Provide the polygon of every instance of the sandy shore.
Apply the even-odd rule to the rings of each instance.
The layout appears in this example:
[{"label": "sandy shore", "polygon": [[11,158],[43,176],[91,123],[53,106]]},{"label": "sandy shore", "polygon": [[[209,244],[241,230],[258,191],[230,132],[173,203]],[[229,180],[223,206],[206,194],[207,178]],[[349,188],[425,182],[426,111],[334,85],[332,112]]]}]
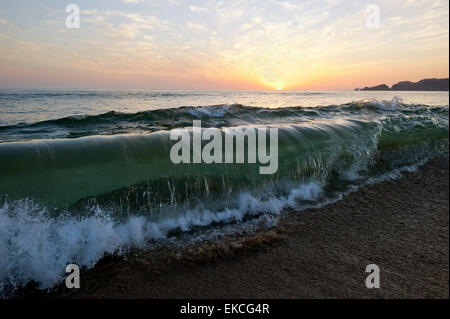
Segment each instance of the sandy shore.
[{"label": "sandy shore", "polygon": [[[134,298],[373,298],[449,298],[449,208],[448,159],[435,159],[420,168],[417,172],[405,173],[403,178],[365,187],[334,204],[321,208],[292,213],[281,220],[276,227],[250,235],[229,237],[221,241],[215,241],[178,249],[162,249],[155,251],[139,251],[131,253],[125,258],[106,257],[92,269],[81,273],[81,290],[69,290],[62,285],[49,292],[26,289],[18,294],[23,297]],[[365,285],[365,266],[372,263],[378,264],[381,272],[381,289],[367,289]]]}]

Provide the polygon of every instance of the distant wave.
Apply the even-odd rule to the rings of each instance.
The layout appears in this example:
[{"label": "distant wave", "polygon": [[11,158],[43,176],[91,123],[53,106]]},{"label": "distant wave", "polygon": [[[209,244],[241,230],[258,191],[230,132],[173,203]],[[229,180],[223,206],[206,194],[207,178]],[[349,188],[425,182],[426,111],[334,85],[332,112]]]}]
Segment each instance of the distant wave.
[{"label": "distant wave", "polygon": [[329,118],[335,116],[353,116],[366,115],[362,112],[369,112],[380,113],[392,111],[408,114],[417,114],[424,113],[433,114],[444,113],[448,114],[448,106],[435,106],[404,104],[401,99],[395,98],[390,101],[359,101],[345,104],[316,107],[296,107],[274,108],[245,106],[239,104],[196,107],[189,106],[174,108],[145,111],[134,113],[124,113],[113,111],[97,115],[78,115],[32,123],[21,123],[14,125],[0,126],[0,142],[18,140],[52,138],[75,138],[97,134],[108,135],[134,133],[147,133],[161,130],[165,130],[192,125],[192,119],[201,119],[203,127],[233,126],[253,124],[290,123],[308,122],[323,118]]}]

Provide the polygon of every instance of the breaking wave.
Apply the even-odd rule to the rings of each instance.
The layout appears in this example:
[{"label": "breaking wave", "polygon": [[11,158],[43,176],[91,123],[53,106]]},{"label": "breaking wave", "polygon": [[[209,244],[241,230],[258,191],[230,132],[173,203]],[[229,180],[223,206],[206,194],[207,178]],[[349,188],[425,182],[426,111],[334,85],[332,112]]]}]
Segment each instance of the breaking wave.
[{"label": "breaking wave", "polygon": [[[133,114],[110,112],[98,115],[71,117],[34,123],[0,127],[0,223],[0,290],[35,282],[42,288],[49,288],[61,280],[68,262],[91,268],[105,253],[120,253],[132,248],[139,248],[196,229],[215,225],[251,223],[262,218],[275,218],[288,209],[302,210],[307,207],[322,205],[339,199],[344,194],[362,185],[398,175],[401,170],[414,168],[436,154],[448,153],[448,106],[407,105],[396,99],[390,101],[365,101],[319,107],[261,108],[238,105],[221,105],[206,107],[189,107],[141,112]],[[202,127],[217,127],[221,129],[232,127],[276,127],[278,131],[278,171],[272,175],[259,175],[258,164],[173,164],[170,160],[170,129],[191,126],[194,119],[202,119]]]}]

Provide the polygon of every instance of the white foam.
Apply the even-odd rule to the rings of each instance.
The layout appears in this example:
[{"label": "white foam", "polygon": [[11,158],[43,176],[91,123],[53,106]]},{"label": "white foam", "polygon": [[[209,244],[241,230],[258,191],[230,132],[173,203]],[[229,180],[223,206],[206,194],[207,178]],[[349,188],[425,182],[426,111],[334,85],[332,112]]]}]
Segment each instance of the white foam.
[{"label": "white foam", "polygon": [[203,116],[210,117],[223,117],[227,112],[230,106],[226,105],[218,105],[216,106],[198,107],[190,109],[189,108],[186,112],[196,117],[205,117]]},{"label": "white foam", "polygon": [[169,232],[177,229],[187,231],[198,226],[207,226],[213,223],[241,222],[245,216],[255,216],[263,214],[278,215],[287,207],[296,207],[301,200],[313,201],[318,199],[322,192],[321,187],[315,183],[309,183],[292,190],[287,197],[258,198],[247,193],[241,193],[234,208],[226,208],[217,212],[206,210],[187,210],[183,215],[154,222],[142,216],[130,217],[124,221],[117,222],[110,218],[111,214],[97,206],[92,208],[92,214],[87,217],[79,218],[66,214],[57,218],[49,217],[49,212],[30,200],[25,199],[9,203],[5,202],[0,208],[0,278],[0,291],[8,285],[21,286],[33,280],[42,288],[50,288],[63,279],[65,267],[71,262],[89,268],[107,253],[122,253],[129,248],[146,248],[149,240],[165,239]]},{"label": "white foam", "polygon": [[394,96],[391,101],[382,100],[382,101],[377,100],[373,100],[369,101],[370,104],[382,110],[394,110],[396,109],[403,104],[403,99],[399,96]]}]

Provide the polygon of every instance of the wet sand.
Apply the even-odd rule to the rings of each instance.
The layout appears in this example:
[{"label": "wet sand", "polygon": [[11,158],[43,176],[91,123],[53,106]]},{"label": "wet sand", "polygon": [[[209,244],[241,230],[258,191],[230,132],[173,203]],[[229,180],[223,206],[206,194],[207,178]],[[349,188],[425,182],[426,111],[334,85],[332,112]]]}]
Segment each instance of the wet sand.
[{"label": "wet sand", "polygon": [[[18,297],[66,298],[269,298],[449,298],[449,180],[448,159],[433,159],[417,171],[405,173],[402,178],[368,186],[348,195],[341,201],[321,208],[292,213],[281,219],[276,227],[260,231],[251,235],[233,236],[183,248],[161,249],[154,251],[136,251],[129,254],[125,258],[108,256],[102,259],[93,269],[81,272],[81,288],[69,290],[62,284],[48,293],[29,288],[20,292]],[[381,289],[369,289],[365,287],[366,266],[373,263],[379,265],[381,276]]]}]

